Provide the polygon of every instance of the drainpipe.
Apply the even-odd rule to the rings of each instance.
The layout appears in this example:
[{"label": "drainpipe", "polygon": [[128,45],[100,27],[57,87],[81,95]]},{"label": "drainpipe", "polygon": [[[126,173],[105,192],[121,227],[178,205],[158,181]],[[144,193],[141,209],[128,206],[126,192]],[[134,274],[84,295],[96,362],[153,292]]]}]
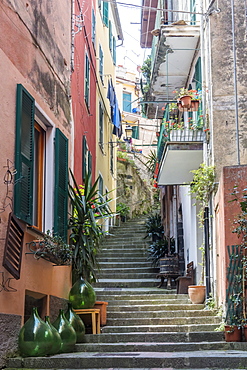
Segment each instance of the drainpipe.
[{"label": "drainpipe", "polygon": [[204,239],[205,249],[205,267],[206,287],[206,298],[208,299],[211,292],[210,277],[210,259],[209,240],[209,208],[207,207],[205,207],[204,216],[204,233],[205,241]]},{"label": "drainpipe", "polygon": [[234,88],[235,106],[235,110],[236,130],[236,136],[237,156],[237,164],[240,165],[240,156],[239,137],[239,125],[238,106],[238,100],[237,81],[237,72],[236,53],[236,47],[235,32],[235,28],[234,9],[234,0],[231,0],[232,23],[232,27],[233,47],[233,60],[234,66],[233,64],[234,84]]}]

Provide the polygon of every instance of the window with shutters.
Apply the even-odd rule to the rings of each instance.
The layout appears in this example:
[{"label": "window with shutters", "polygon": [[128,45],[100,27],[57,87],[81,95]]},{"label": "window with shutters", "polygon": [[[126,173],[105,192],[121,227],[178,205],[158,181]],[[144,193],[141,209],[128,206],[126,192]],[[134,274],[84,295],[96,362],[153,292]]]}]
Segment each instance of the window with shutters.
[{"label": "window with shutters", "polygon": [[[17,87],[16,130],[15,166],[16,170],[14,194],[14,212],[15,216],[35,228],[44,232],[50,229],[55,228],[54,219],[56,220],[56,230],[64,237],[67,233],[67,210],[62,209],[61,195],[61,187],[63,190],[63,205],[68,201],[65,200],[67,189],[67,181],[66,174],[68,166],[67,150],[62,147],[60,138],[56,135],[55,140],[55,147],[58,151],[55,158],[55,175],[54,172],[54,132],[52,123],[48,118],[43,115],[35,104],[35,100],[20,83]],[[54,190],[54,176],[58,175],[58,181]],[[51,204],[54,204],[54,210],[52,209]],[[60,191],[59,196],[55,192]],[[60,147],[59,151],[56,146]],[[67,138],[64,139],[67,143]],[[58,158],[60,155],[60,162]]]},{"label": "window with shutters", "polygon": [[104,58],[103,51],[101,45],[99,45],[99,72],[100,78],[103,84],[104,84]]},{"label": "window with shutters", "polygon": [[92,32],[91,39],[92,37],[92,42],[95,48],[96,38],[96,19],[94,9],[92,9]]},{"label": "window with shutters", "polygon": [[109,23],[109,3],[107,1],[103,1],[103,4],[101,8],[102,9],[102,13],[103,21],[104,25],[108,27]]},{"label": "window with shutters", "polygon": [[99,104],[99,143],[101,147],[102,148],[103,148],[104,136],[104,112],[101,101]]},{"label": "window with shutters", "polygon": [[110,20],[109,23],[109,48],[112,54],[113,46],[113,41],[112,28],[112,24]]},{"label": "window with shutters", "polygon": [[88,171],[88,148],[86,136],[84,134],[82,141],[82,179],[85,180],[87,171]]},{"label": "window with shutters", "polygon": [[123,92],[123,111],[127,112],[131,112],[131,93]]},{"label": "window with shutters", "polygon": [[103,178],[101,174],[99,174],[98,189],[100,194],[103,195],[104,183]]},{"label": "window with shutters", "polygon": [[86,52],[85,57],[85,75],[84,92],[84,97],[86,104],[89,110],[90,102],[90,63],[89,58]]},{"label": "window with shutters", "polygon": [[139,139],[139,126],[132,126],[132,138],[137,139]]},{"label": "window with shutters", "polygon": [[112,54],[114,65],[116,65],[116,39],[117,38],[113,37],[112,42],[112,48],[113,46]]}]

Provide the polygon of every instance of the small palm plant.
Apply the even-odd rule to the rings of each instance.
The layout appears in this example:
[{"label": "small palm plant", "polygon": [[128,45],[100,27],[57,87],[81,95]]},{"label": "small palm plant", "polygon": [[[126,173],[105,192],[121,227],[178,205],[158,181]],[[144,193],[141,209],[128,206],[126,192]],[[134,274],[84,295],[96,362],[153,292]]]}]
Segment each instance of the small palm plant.
[{"label": "small palm plant", "polygon": [[97,189],[99,178],[91,185],[91,175],[86,174],[84,185],[78,185],[72,172],[70,170],[70,174],[74,185],[69,184],[69,195],[72,207],[72,212],[69,218],[69,227],[71,231],[70,238],[70,243],[74,245],[74,252],[72,265],[73,275],[73,279],[75,282],[80,275],[87,281],[96,281],[99,268],[97,259],[100,248],[100,241],[104,233],[101,226],[101,220],[113,216],[109,206],[111,200],[100,194]]}]

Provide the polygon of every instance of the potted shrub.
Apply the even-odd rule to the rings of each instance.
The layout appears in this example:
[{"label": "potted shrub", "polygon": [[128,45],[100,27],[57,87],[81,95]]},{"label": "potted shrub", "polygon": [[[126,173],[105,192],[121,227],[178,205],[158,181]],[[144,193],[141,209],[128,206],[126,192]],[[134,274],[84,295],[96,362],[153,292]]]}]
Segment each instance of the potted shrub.
[{"label": "potted shrub", "polygon": [[151,214],[147,219],[146,224],[145,222],[146,234],[145,238],[149,237],[147,236],[151,237],[152,241],[154,242],[158,240],[163,240],[164,230],[162,223],[161,222],[161,217],[159,214],[155,213],[156,214]]},{"label": "potted shrub", "polygon": [[121,203],[117,203],[116,210],[116,211],[120,216],[121,221],[123,222],[127,221],[126,220],[129,216],[130,208],[127,204],[120,202]]},{"label": "potted shrub", "polygon": [[201,99],[201,91],[194,90],[192,89],[180,88],[180,90],[178,91],[174,91],[176,99],[177,99],[177,105],[179,109],[180,110],[185,111],[183,110],[187,109],[191,111],[197,111],[199,108],[199,103]]},{"label": "potted shrub", "polygon": [[97,277],[97,271],[99,270],[97,257],[100,250],[100,241],[104,234],[102,230],[100,222],[105,218],[111,217],[112,213],[109,206],[111,199],[101,195],[97,189],[99,179],[98,177],[94,184],[91,184],[91,175],[86,174],[85,180],[83,185],[78,185],[71,171],[70,172],[73,183],[73,185],[69,184],[69,195],[72,206],[72,212],[69,217],[70,241],[74,246],[72,262],[73,280],[74,282],[81,276],[87,281],[96,281]]}]

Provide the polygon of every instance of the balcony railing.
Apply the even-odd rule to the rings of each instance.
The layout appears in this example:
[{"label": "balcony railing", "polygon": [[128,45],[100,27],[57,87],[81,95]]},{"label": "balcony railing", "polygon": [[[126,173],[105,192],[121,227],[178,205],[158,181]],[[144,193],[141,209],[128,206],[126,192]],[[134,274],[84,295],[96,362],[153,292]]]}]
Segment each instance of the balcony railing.
[{"label": "balcony railing", "polygon": [[168,142],[202,142],[204,137],[204,133],[202,129],[197,130],[195,129],[183,128],[185,129],[178,129],[169,131],[166,136]]}]

